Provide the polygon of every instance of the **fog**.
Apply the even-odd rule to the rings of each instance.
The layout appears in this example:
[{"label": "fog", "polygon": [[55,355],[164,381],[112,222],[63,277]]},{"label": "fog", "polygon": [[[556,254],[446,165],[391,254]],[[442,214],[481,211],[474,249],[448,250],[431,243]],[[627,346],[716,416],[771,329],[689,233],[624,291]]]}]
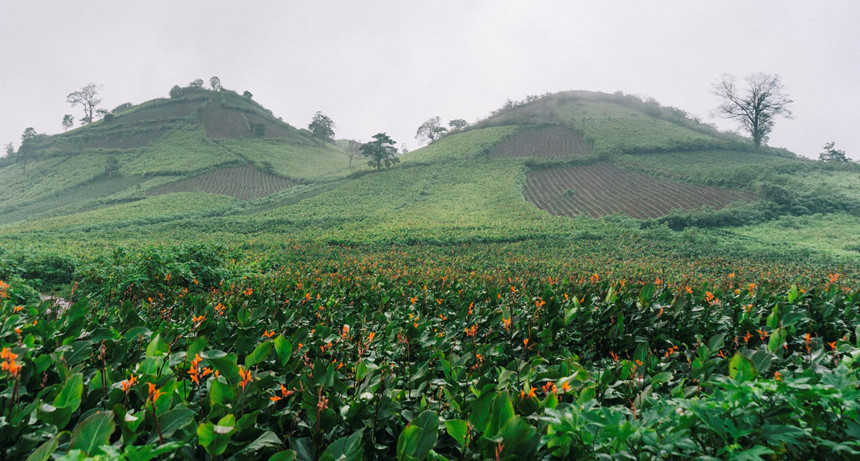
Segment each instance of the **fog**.
[{"label": "fog", "polygon": [[252,92],[255,99],[294,126],[305,128],[317,110],[336,121],[336,137],[365,141],[382,130],[410,149],[419,147],[414,131],[428,117],[476,119],[485,117],[509,99],[574,89],[637,94],[687,111],[725,129],[736,129],[736,122],[710,117],[719,100],[708,92],[711,84],[725,72],[742,77],[753,72],[778,73],[793,101],[793,120],[778,119],[768,143],[814,158],[830,140],[855,159],[860,159],[860,86],[856,85],[860,69],[859,1],[739,1],[701,2],[444,1],[426,2],[383,1],[317,1],[167,1],[130,2],[8,1],[0,2],[0,145],[13,140],[17,146],[26,126],[47,134],[60,133],[63,114],[81,117],[80,108],[70,108],[65,96],[92,81],[102,85],[103,108],[110,109],[124,102],[138,103],[167,95],[170,87],[217,75],[226,89]]}]

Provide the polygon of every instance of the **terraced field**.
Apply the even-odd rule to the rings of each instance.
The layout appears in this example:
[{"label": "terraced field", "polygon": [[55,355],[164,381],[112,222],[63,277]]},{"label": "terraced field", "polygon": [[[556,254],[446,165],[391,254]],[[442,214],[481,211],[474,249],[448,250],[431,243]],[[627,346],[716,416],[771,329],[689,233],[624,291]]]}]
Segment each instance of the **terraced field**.
[{"label": "terraced field", "polygon": [[130,123],[148,120],[164,120],[187,117],[193,111],[203,104],[202,99],[191,99],[178,101],[160,100],[156,103],[141,107],[123,114],[117,117],[117,121],[125,123]]},{"label": "terraced field", "polygon": [[212,138],[245,138],[251,136],[251,131],[249,127],[248,122],[242,112],[235,110],[225,110],[212,104],[210,104],[203,110],[201,120],[205,128],[207,137]]},{"label": "terraced field", "polygon": [[260,170],[249,165],[234,167],[224,168],[208,173],[174,182],[152,190],[150,194],[157,195],[178,192],[204,192],[230,196],[245,200],[265,197],[281,190],[294,186],[295,182]]},{"label": "terraced field", "polygon": [[719,209],[735,201],[755,200],[756,196],[751,193],[715,187],[698,185],[658,178],[646,174],[628,171],[603,163],[593,165],[541,170],[529,173],[524,190],[524,198],[551,214],[571,217],[584,214],[594,217],[622,213],[638,219],[656,218],[677,209],[691,209],[705,206]]},{"label": "terraced field", "polygon": [[560,126],[547,127],[522,130],[515,135],[501,142],[491,153],[492,158],[506,157],[521,158],[525,157],[546,158],[558,158],[567,159],[573,156],[587,156],[593,154],[593,143],[587,140],[580,134]]}]

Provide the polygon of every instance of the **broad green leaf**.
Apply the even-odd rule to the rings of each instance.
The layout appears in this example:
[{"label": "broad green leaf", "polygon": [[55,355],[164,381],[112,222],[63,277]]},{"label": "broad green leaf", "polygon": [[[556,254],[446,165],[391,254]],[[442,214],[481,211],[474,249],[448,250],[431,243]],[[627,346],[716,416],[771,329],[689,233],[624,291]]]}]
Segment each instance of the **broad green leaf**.
[{"label": "broad green leaf", "polygon": [[83,379],[82,374],[78,373],[70,375],[61,391],[53,401],[53,405],[49,404],[42,404],[38,409],[37,413],[40,419],[55,426],[61,430],[69,423],[71,416],[77,409],[80,406],[83,389]]},{"label": "broad green leaf", "polygon": [[169,344],[162,339],[160,334],[156,334],[156,335],[151,341],[146,350],[146,357],[161,357],[165,356],[168,352],[169,348]]},{"label": "broad green leaf", "polygon": [[179,408],[167,411],[159,415],[159,420],[163,437],[168,438],[177,431],[189,425],[194,423],[194,413],[192,410],[185,408]]},{"label": "broad green leaf", "polygon": [[116,427],[112,412],[98,412],[89,416],[76,426],[73,432],[70,444],[69,449],[78,449],[90,456],[97,454],[98,447],[110,444],[110,438]]},{"label": "broad green leaf", "polygon": [[340,438],[327,447],[320,457],[318,461],[358,461],[362,459],[361,443],[362,445],[363,428],[349,436]]},{"label": "broad green leaf", "polygon": [[669,382],[672,378],[672,373],[668,372],[660,372],[653,376],[651,380],[651,385],[654,386],[665,383]]},{"label": "broad green leaf", "polygon": [[417,459],[421,460],[425,458],[430,449],[434,447],[438,436],[439,424],[438,414],[431,411],[424,411],[407,425],[401,433],[398,439],[397,448],[397,455],[399,460],[410,459]]},{"label": "broad green leaf", "polygon": [[755,378],[757,373],[751,360],[737,352],[736,353],[729,362],[729,375],[731,378],[741,382],[751,380]]},{"label": "broad green leaf", "polygon": [[506,392],[497,394],[492,406],[489,421],[486,429],[483,434],[488,437],[493,437],[498,434],[499,430],[512,418],[515,416],[513,405],[507,393]]},{"label": "broad green leaf", "polygon": [[282,335],[278,335],[274,340],[274,346],[278,360],[278,361],[281,366],[285,366],[288,363],[291,356],[292,348],[292,343],[286,338]]},{"label": "broad green leaf", "polygon": [[457,441],[459,445],[463,448],[467,446],[469,441],[469,425],[467,421],[457,419],[445,421],[446,430],[449,435]]},{"label": "broad green leaf", "polygon": [[799,294],[798,289],[796,284],[793,284],[790,289],[787,295],[787,297],[788,303],[792,303],[798,298]]},{"label": "broad green leaf", "polygon": [[236,354],[228,354],[219,350],[209,350],[200,354],[201,358],[207,361],[227,379],[234,382],[237,380],[239,372],[239,368],[237,364],[237,358]]},{"label": "broad green leaf", "polygon": [[36,449],[25,461],[47,461],[56,450],[58,445],[58,441],[57,436],[53,436],[53,437],[45,442]]},{"label": "broad green leaf", "polygon": [[775,329],[779,325],[779,321],[778,304],[772,308],[772,312],[770,314],[767,318],[766,323],[767,327],[771,329]]},{"label": "broad green leaf", "polygon": [[236,388],[230,384],[222,376],[212,380],[209,398],[212,405],[226,405],[232,403],[236,398]]},{"label": "broad green leaf", "polygon": [[768,344],[768,349],[771,352],[775,352],[782,346],[785,341],[787,337],[787,331],[783,328],[779,328],[771,334]]},{"label": "broad green leaf", "polygon": [[266,431],[239,452],[239,454],[253,455],[260,450],[272,447],[279,447],[283,444],[278,436],[271,431]]},{"label": "broad green leaf", "polygon": [[297,452],[294,450],[286,450],[276,453],[269,458],[268,461],[296,461],[297,457]]},{"label": "broad green leaf", "polygon": [[257,346],[252,353],[245,357],[245,367],[250,368],[257,364],[266,360],[269,356],[273,348],[273,345],[271,341],[265,341]]}]

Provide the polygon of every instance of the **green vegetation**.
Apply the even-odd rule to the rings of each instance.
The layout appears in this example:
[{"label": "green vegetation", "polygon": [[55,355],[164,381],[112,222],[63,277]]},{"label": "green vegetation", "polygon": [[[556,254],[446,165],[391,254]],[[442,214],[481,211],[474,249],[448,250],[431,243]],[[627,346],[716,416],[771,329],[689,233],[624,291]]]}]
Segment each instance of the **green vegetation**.
[{"label": "green vegetation", "polygon": [[206,138],[205,131],[200,127],[189,126],[175,131],[162,138],[155,144],[131,161],[122,165],[120,170],[122,174],[133,175],[178,175],[200,171],[205,169],[232,163],[238,163],[242,160],[213,141]]},{"label": "green vegetation", "polygon": [[[76,264],[76,301],[65,311],[32,299],[22,281],[3,286],[0,318],[4,365],[0,402],[10,423],[2,434],[5,456],[17,458],[61,450],[88,455],[132,456],[145,450],[185,457],[216,455],[279,459],[429,457],[437,459],[557,459],[604,455],[683,458],[774,455],[787,460],[860,455],[855,432],[860,426],[857,388],[858,310],[855,272],[840,274],[819,265],[802,275],[786,263],[690,260],[696,271],[653,261],[639,268],[608,254],[599,245],[585,239],[581,244],[535,243],[377,249],[291,245],[261,258],[242,259],[218,247],[187,245],[136,251],[120,247],[104,257]],[[645,262],[655,249],[636,245],[618,253]],[[68,260],[58,259],[27,267],[43,275]],[[12,263],[4,270],[24,272]]]},{"label": "green vegetation", "polygon": [[[35,135],[27,165],[15,158],[0,162],[0,179],[13,186],[0,192],[0,423],[0,459],[172,458],[253,459],[693,459],[835,459],[860,457],[858,374],[860,305],[860,176],[856,166],[800,160],[783,151],[762,148],[689,119],[682,111],[628,96],[574,92],[511,103],[475,126],[460,125],[388,169],[350,168],[349,143],[319,145],[308,133],[281,123],[247,95],[202,89],[203,81],[172,89],[171,98],[123,108],[113,117],[58,136]],[[533,202],[574,203],[576,217],[552,216]],[[557,157],[543,154],[580,147],[593,145],[593,154]],[[55,293],[71,301],[67,307],[40,301],[40,293]],[[715,209],[740,198],[744,205]]]}]

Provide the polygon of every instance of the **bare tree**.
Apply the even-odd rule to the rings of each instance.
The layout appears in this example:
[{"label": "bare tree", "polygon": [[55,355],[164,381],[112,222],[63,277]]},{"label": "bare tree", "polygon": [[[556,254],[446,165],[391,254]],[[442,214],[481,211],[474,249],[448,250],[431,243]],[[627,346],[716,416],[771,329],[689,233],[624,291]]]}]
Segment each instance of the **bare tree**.
[{"label": "bare tree", "polygon": [[94,83],[90,83],[77,91],[70,93],[67,97],[67,102],[73,106],[80,105],[83,107],[84,113],[84,117],[81,119],[82,125],[92,122],[95,112],[95,108],[103,101],[98,96],[99,86]]},{"label": "bare tree", "polygon": [[722,99],[722,103],[714,112],[715,116],[739,121],[743,129],[750,134],[756,147],[767,141],[767,136],[773,128],[774,120],[777,116],[791,118],[792,114],[788,107],[793,102],[785,93],[780,77],[774,74],[755,73],[745,77],[747,88],[739,88],[736,82],[736,77],[729,74],[724,74],[719,81],[714,83],[711,92]]}]

